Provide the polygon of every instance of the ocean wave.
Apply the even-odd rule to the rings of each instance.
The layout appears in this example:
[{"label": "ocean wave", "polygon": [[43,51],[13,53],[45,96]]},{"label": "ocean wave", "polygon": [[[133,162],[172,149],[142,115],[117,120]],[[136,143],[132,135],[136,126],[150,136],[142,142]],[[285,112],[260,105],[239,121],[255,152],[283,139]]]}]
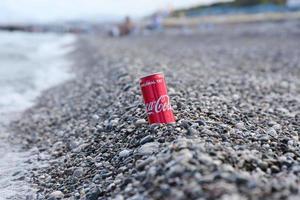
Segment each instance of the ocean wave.
[{"label": "ocean wave", "polygon": [[73,50],[73,46],[71,44],[75,41],[75,36],[71,35],[43,34],[15,33],[4,33],[0,33],[0,105],[0,113],[3,114],[11,112],[21,111],[33,105],[34,99],[44,90],[71,78],[72,76],[69,72],[69,61],[63,56]]}]

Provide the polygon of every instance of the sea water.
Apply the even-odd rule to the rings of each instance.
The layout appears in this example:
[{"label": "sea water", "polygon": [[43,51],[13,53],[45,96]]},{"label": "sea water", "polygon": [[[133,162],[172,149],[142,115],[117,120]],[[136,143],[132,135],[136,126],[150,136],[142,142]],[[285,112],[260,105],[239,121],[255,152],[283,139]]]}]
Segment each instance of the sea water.
[{"label": "sea water", "polygon": [[21,151],[19,146],[12,145],[7,142],[7,138],[10,134],[5,127],[7,127],[10,121],[19,115],[26,109],[34,105],[35,99],[40,95],[42,91],[72,78],[69,68],[70,64],[65,55],[72,51],[75,38],[73,35],[66,35],[34,33],[10,32],[0,32],[0,200],[5,199],[25,199],[26,195],[34,192],[34,188],[27,183],[26,171],[33,167],[37,163],[27,162],[31,155],[30,151],[27,152]]}]

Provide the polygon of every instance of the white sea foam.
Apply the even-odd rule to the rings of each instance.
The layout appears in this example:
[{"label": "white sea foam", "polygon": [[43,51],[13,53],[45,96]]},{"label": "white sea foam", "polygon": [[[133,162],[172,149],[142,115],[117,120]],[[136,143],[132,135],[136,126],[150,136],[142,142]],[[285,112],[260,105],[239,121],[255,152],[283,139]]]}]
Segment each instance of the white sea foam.
[{"label": "white sea foam", "polygon": [[8,33],[0,32],[0,199],[22,199],[34,189],[26,184],[26,170],[31,168],[35,163],[31,164],[24,162],[29,159],[34,159],[30,152],[20,152],[17,146],[13,147],[6,142],[6,137],[10,134],[4,128],[11,118],[25,109],[33,105],[36,98],[40,95],[42,91],[73,77],[69,70],[69,64],[64,55],[73,50],[72,44],[75,40],[75,36],[69,35],[43,34],[15,33]]},{"label": "white sea foam", "polygon": [[70,73],[68,73],[68,63],[66,59],[64,59],[63,55],[72,50],[72,46],[66,46],[74,40],[74,36],[71,35],[61,36],[53,34],[32,34],[16,33],[10,34],[4,33],[0,33],[0,116],[6,113],[20,111],[32,105],[35,98],[39,95],[41,91],[46,89],[54,85],[62,82],[70,78]]}]

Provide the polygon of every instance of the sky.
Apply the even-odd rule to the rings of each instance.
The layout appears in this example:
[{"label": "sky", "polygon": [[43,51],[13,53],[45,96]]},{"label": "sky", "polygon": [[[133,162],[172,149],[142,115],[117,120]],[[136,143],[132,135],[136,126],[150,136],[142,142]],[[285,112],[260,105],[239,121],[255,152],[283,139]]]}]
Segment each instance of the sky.
[{"label": "sky", "polygon": [[208,4],[219,0],[0,0],[0,23],[38,22],[50,22],[58,20],[88,19],[98,18],[102,18],[103,20],[112,19],[127,15],[138,18],[149,14],[160,8],[165,8],[170,6],[176,8],[188,7],[193,5],[204,4]]}]

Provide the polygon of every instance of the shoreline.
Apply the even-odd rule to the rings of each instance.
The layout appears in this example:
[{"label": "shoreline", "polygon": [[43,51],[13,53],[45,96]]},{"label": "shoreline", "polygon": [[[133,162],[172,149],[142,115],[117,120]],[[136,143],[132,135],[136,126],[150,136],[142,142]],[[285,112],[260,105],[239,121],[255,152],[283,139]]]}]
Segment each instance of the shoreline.
[{"label": "shoreline", "polygon": [[[45,158],[45,162],[52,163],[48,167],[38,168],[31,176],[37,185],[39,199],[49,198],[56,199],[60,197],[79,199],[196,199],[200,197],[206,199],[229,198],[246,199],[278,199],[286,197],[298,198],[300,189],[298,173],[300,156],[297,120],[299,116],[299,79],[300,71],[298,52],[296,43],[300,30],[287,23],[288,30],[278,30],[279,24],[269,24],[273,32],[263,29],[261,24],[253,24],[260,30],[259,35],[246,25],[236,25],[234,30],[230,27],[221,27],[215,30],[214,34],[198,33],[190,36],[162,34],[121,38],[111,38],[96,36],[84,36],[79,38],[72,56],[74,63],[73,69],[77,75],[75,79],[46,91],[35,106],[24,113],[21,119],[11,125],[28,147],[36,146],[40,153],[49,153],[50,157]],[[140,76],[156,71],[163,71],[166,77],[172,104],[178,122],[173,125],[148,126],[138,82]],[[277,41],[280,34],[282,41]]]},{"label": "shoreline", "polygon": [[[2,39],[0,43],[5,46],[1,48],[0,57],[1,55],[1,65],[11,67],[8,69],[2,69],[1,83],[0,87],[3,96],[0,97],[0,189],[0,197],[4,199],[32,199],[37,191],[31,179],[31,174],[36,168],[45,167],[45,163],[41,162],[41,157],[47,157],[47,155],[37,155],[36,148],[25,149],[21,139],[17,138],[11,130],[10,125],[14,120],[21,119],[22,113],[33,106],[37,98],[42,95],[44,90],[62,82],[72,77],[68,70],[67,62],[63,57],[71,50],[65,46],[74,40],[69,36],[58,36],[51,34],[35,34],[17,33],[11,34],[1,33]],[[26,74],[23,70],[23,67],[27,68]],[[30,43],[34,38],[34,44]]]},{"label": "shoreline", "polygon": [[30,186],[29,181],[26,177],[28,171],[32,169],[32,165],[25,162],[33,158],[30,151],[26,151],[22,150],[22,145],[14,145],[9,142],[9,134],[5,127],[4,129],[5,124],[1,120],[0,131],[0,174],[0,183],[1,187],[0,194],[1,198],[6,199],[20,198],[18,199],[24,198],[24,194],[27,196],[35,195],[36,191],[33,187]]}]

